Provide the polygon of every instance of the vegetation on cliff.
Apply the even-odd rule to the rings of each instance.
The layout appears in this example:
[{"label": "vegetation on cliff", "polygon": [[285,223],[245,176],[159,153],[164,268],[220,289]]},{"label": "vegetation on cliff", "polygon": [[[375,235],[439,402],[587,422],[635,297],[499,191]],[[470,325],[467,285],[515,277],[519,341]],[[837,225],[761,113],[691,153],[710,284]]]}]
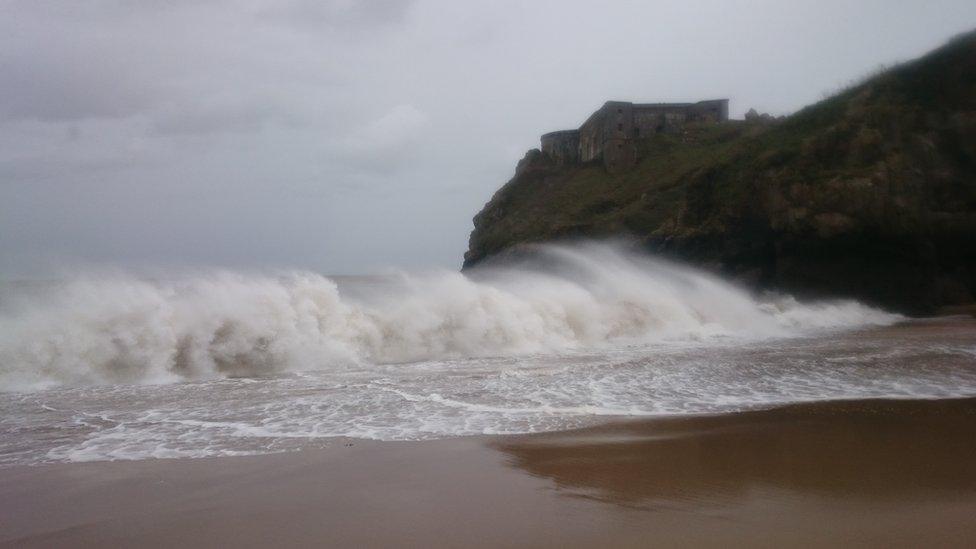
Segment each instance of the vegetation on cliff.
[{"label": "vegetation on cliff", "polygon": [[680,135],[659,135],[645,142],[641,162],[629,172],[608,175],[600,164],[557,166],[535,149],[521,161],[516,174],[476,216],[464,267],[523,248],[525,244],[578,237],[628,236],[645,249],[702,265],[760,287],[776,288],[804,294],[850,296],[908,312],[929,312],[940,306],[972,302],[976,291],[976,31],[956,38],[922,58],[884,72],[776,123],[758,119],[708,126],[689,126]]}]

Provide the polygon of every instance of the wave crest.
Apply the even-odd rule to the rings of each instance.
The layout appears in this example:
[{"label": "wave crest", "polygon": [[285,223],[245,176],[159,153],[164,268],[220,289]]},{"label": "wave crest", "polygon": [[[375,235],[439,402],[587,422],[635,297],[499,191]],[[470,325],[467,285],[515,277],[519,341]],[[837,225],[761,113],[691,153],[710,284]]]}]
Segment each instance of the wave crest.
[{"label": "wave crest", "polygon": [[266,375],[284,371],[326,369],[365,364],[566,351],[597,346],[709,338],[719,336],[754,338],[800,335],[811,331],[893,323],[900,317],[848,301],[804,304],[785,296],[761,300],[732,285],[698,271],[656,259],[627,254],[611,246],[592,244],[573,247],[550,246],[540,249],[541,265],[486,270],[470,276],[448,271],[344,282],[341,289],[334,280],[308,271],[263,275],[222,271],[155,280],[129,274],[83,275],[40,291],[25,294],[8,291],[0,317],[0,389],[11,390],[112,383],[155,383],[204,378]]}]

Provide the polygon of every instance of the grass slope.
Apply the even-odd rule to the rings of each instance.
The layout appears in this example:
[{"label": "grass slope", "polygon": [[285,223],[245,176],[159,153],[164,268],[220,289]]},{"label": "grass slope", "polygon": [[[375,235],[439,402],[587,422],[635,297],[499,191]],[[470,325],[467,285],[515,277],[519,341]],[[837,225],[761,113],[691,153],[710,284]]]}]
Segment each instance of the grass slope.
[{"label": "grass slope", "polygon": [[529,151],[516,174],[477,215],[465,263],[466,268],[527,243],[579,237],[629,235],[646,248],[701,264],[764,287],[776,287],[804,293],[853,296],[907,311],[929,311],[938,306],[972,301],[976,286],[976,33],[970,32],[919,59],[884,72],[774,124],[734,121],[716,126],[688,126],[681,135],[658,136],[644,143],[640,163],[627,173],[607,174],[600,165],[555,166],[537,151]]}]

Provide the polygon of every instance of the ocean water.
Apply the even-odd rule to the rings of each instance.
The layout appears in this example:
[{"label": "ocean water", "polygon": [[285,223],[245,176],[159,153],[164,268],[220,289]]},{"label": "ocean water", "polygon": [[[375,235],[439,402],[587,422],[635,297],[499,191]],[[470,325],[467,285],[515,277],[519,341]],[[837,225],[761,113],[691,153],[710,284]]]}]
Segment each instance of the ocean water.
[{"label": "ocean water", "polygon": [[976,395],[976,323],[969,319],[911,320],[850,301],[800,302],[786,295],[756,296],[710,275],[656,259],[631,255],[609,245],[543,248],[534,263],[464,275],[454,272],[392,273],[388,276],[332,279],[310,272],[245,273],[222,271],[182,272],[151,278],[120,272],[87,273],[53,283],[0,285],[0,465],[77,461],[248,455],[326,446],[343,437],[389,440],[416,440],[479,434],[521,433],[578,427],[618,417],[719,413],[808,401],[860,398],[950,398]]}]

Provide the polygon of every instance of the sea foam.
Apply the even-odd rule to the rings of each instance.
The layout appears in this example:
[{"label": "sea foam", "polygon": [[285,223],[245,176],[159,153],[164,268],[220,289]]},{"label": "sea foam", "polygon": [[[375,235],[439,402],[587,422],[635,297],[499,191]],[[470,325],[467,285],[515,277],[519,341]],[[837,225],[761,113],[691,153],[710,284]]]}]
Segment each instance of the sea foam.
[{"label": "sea foam", "polygon": [[153,278],[118,272],[80,274],[43,290],[21,294],[6,288],[0,309],[0,390],[14,391],[107,384],[158,383],[348,368],[367,365],[562,352],[611,346],[733,338],[751,339],[800,335],[823,330],[889,324],[901,317],[849,301],[801,303],[787,296],[759,298],[742,289],[697,270],[658,259],[630,254],[608,244],[539,247],[540,260],[529,266],[487,269],[469,275],[452,271],[401,273],[351,284],[349,292],[328,277],[303,271],[257,274],[222,270]]}]

